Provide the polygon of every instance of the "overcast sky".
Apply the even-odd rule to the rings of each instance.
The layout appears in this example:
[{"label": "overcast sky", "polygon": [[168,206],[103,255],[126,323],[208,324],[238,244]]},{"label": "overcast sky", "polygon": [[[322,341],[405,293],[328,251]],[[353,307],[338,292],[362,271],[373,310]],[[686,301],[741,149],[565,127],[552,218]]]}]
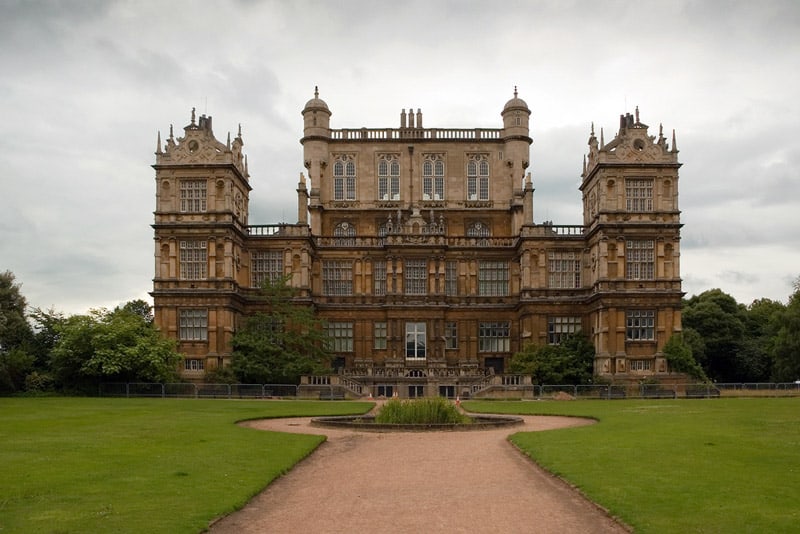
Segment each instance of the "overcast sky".
[{"label": "overcast sky", "polygon": [[172,123],[178,136],[189,122],[191,109],[213,116],[215,135],[222,141],[241,124],[251,176],[251,225],[297,221],[295,188],[302,168],[302,108],[317,86],[332,112],[331,127],[398,127],[400,108],[422,108],[425,127],[502,127],[500,112],[516,86],[532,111],[532,158],[535,223],[581,224],[580,172],[592,121],[608,142],[617,131],[620,114],[638,109],[654,135],[661,122],[667,135],[675,128],[682,167],[678,184],[682,214],[681,273],[688,296],[717,286],[745,304],[762,297],[786,301],[800,269],[800,4],[797,0],[752,2],[676,1],[364,1],[66,1],[0,0],[0,271],[13,270],[30,305],[73,313],[147,297],[154,273],[152,215],[155,206],[154,155],[158,130],[165,139]]}]

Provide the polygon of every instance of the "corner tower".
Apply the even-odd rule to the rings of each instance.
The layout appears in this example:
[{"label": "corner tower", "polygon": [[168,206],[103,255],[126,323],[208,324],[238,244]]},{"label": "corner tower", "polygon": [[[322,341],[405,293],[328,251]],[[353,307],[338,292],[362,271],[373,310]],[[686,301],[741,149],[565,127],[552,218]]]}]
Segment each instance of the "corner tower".
[{"label": "corner tower", "polygon": [[187,355],[181,370],[183,377],[192,378],[222,365],[231,354],[231,338],[237,316],[241,313],[240,286],[246,285],[247,275],[242,259],[247,229],[250,185],[247,160],[243,153],[241,127],[233,142],[229,133],[225,144],[216,139],[212,129],[212,118],[202,115],[197,119],[193,108],[190,123],[184,127],[184,137],[175,138],[171,126],[167,142],[162,146],[159,132],[156,154],[156,209],[154,213],[155,247],[155,272],[153,293],[155,322],[165,335],[178,341],[179,351]]},{"label": "corner tower", "polygon": [[680,310],[682,294],[679,263],[680,213],[678,206],[678,171],[680,167],[674,132],[670,147],[660,126],[658,136],[649,135],[649,127],[640,121],[638,107],[635,114],[621,115],[618,134],[607,144],[601,128],[599,141],[592,127],[588,143],[589,149],[582,175],[583,213],[589,263],[587,271],[592,296],[589,302],[589,317],[596,350],[595,374],[624,377],[632,372],[665,372],[667,368],[662,349],[671,335],[681,330]]}]

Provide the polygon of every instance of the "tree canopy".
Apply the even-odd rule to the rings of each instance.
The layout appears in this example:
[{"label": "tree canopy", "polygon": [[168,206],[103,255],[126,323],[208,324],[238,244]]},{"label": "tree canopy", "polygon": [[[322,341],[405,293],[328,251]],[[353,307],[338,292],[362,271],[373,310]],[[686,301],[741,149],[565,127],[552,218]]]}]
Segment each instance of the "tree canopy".
[{"label": "tree canopy", "polygon": [[298,383],[301,375],[329,372],[331,355],[328,346],[328,341],[321,322],[316,319],[310,306],[295,300],[296,290],[290,286],[286,278],[275,281],[266,281],[261,288],[262,311],[248,318],[233,336],[233,351],[230,368],[241,383]]},{"label": "tree canopy", "polygon": [[523,350],[512,357],[509,366],[509,371],[515,374],[530,375],[535,384],[584,384],[591,383],[593,374],[594,347],[585,335],[580,332],[569,336],[557,345],[544,345],[528,344]]}]

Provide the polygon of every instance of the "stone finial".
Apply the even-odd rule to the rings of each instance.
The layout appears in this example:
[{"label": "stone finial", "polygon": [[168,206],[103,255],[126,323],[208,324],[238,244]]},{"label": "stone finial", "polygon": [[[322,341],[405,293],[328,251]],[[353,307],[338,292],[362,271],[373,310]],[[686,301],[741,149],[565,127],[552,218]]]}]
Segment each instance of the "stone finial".
[{"label": "stone finial", "polygon": [[314,94],[314,98],[317,99],[319,98],[319,92],[318,87],[319,86],[315,85]]},{"label": "stone finial", "polygon": [[196,117],[196,109],[194,106],[191,111],[191,125],[195,125]]},{"label": "stone finial", "polygon": [[160,129],[157,134],[157,143],[156,154],[161,154],[163,153],[161,147],[161,140]]},{"label": "stone finial", "polygon": [[171,124],[170,123],[169,138],[171,141],[174,140],[173,129],[173,125]]},{"label": "stone finial", "polygon": [[602,148],[605,146],[604,139],[604,131],[602,127],[601,126],[600,137],[600,148]]},{"label": "stone finial", "polygon": [[640,123],[639,115],[639,111],[638,104],[635,108],[635,123],[638,124]]},{"label": "stone finial", "polygon": [[242,137],[242,130],[241,123],[239,123],[238,126],[238,132],[237,137],[240,138]]},{"label": "stone finial", "polygon": [[675,131],[673,128],[672,135],[672,147],[671,151],[674,153],[677,153],[678,151],[676,141],[676,136]]},{"label": "stone finial", "polygon": [[226,150],[230,151],[231,149],[231,135],[229,131],[227,135]]},{"label": "stone finial", "polygon": [[514,98],[518,98],[518,89],[516,85],[515,84],[513,95],[514,93]]}]

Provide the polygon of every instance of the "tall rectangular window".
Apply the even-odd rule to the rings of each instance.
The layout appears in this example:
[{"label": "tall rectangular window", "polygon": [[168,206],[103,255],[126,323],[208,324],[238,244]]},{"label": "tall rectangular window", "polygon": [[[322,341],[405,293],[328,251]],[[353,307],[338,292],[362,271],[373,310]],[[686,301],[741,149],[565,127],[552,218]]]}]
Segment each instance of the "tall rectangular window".
[{"label": "tall rectangular window", "polygon": [[626,243],[626,278],[630,280],[653,280],[655,275],[655,261],[654,240],[628,240]]},{"label": "tall rectangular window", "polygon": [[488,155],[470,155],[467,165],[467,200],[489,200],[489,168]]},{"label": "tall rectangular window", "polygon": [[186,308],[179,310],[179,339],[182,341],[207,341],[208,331],[208,309]]},{"label": "tall rectangular window", "polygon": [[373,325],[373,338],[374,342],[373,347],[378,350],[387,349],[387,322],[374,322]]},{"label": "tall rectangular window", "polygon": [[581,283],[581,266],[580,253],[571,251],[549,251],[548,256],[548,288],[569,289],[579,288]]},{"label": "tall rectangular window", "polygon": [[444,327],[445,349],[458,349],[458,339],[457,322],[446,322]]},{"label": "tall rectangular window", "polygon": [[406,325],[406,359],[424,359],[426,356],[426,323],[422,322],[408,322]]},{"label": "tall rectangular window", "polygon": [[653,210],[653,179],[625,179],[626,203],[626,210],[633,212],[649,212]]},{"label": "tall rectangular window", "polygon": [[387,279],[386,260],[378,260],[373,263],[373,281],[374,295],[379,296],[385,296],[387,289]]},{"label": "tall rectangular window", "polygon": [[352,261],[340,260],[329,260],[323,262],[322,271],[323,294],[331,296],[349,296],[353,294],[353,265]]},{"label": "tall rectangular window", "polygon": [[629,341],[651,341],[655,340],[655,310],[628,310],[626,313],[626,339]]},{"label": "tall rectangular window", "polygon": [[251,254],[251,283],[252,287],[259,287],[267,280],[271,282],[275,282],[284,276],[283,256],[283,251],[253,251]]},{"label": "tall rectangular window", "polygon": [[410,259],[405,261],[405,295],[423,295],[427,294],[427,260],[421,259]]},{"label": "tall rectangular window", "polygon": [[444,199],[444,161],[442,156],[437,154],[431,154],[425,156],[423,163],[423,200],[433,200],[435,201]]},{"label": "tall rectangular window", "polygon": [[555,345],[559,344],[568,336],[581,330],[581,318],[577,316],[555,316],[553,317],[548,317],[548,344]]},{"label": "tall rectangular window", "polygon": [[354,157],[349,155],[341,155],[336,158],[333,167],[333,174],[334,200],[356,200],[356,167]]},{"label": "tall rectangular window", "polygon": [[478,294],[481,296],[507,296],[509,292],[509,269],[508,262],[498,261],[479,261],[478,284]]},{"label": "tall rectangular window", "polygon": [[448,296],[458,296],[458,262],[452,260],[445,263],[445,294]]},{"label": "tall rectangular window", "polygon": [[206,180],[180,180],[180,211],[185,213],[200,212],[205,212],[207,208]]},{"label": "tall rectangular window", "polygon": [[479,352],[510,352],[510,322],[479,322]]},{"label": "tall rectangular window", "polygon": [[325,333],[328,339],[329,347],[332,351],[337,353],[353,351],[353,322],[330,322],[325,324]]},{"label": "tall rectangular window", "polygon": [[201,280],[207,278],[207,242],[204,240],[187,240],[179,242],[179,246],[180,278],[184,280]]},{"label": "tall rectangular window", "polygon": [[391,155],[380,155],[378,162],[378,200],[400,200],[400,170],[399,157],[393,154]]}]

